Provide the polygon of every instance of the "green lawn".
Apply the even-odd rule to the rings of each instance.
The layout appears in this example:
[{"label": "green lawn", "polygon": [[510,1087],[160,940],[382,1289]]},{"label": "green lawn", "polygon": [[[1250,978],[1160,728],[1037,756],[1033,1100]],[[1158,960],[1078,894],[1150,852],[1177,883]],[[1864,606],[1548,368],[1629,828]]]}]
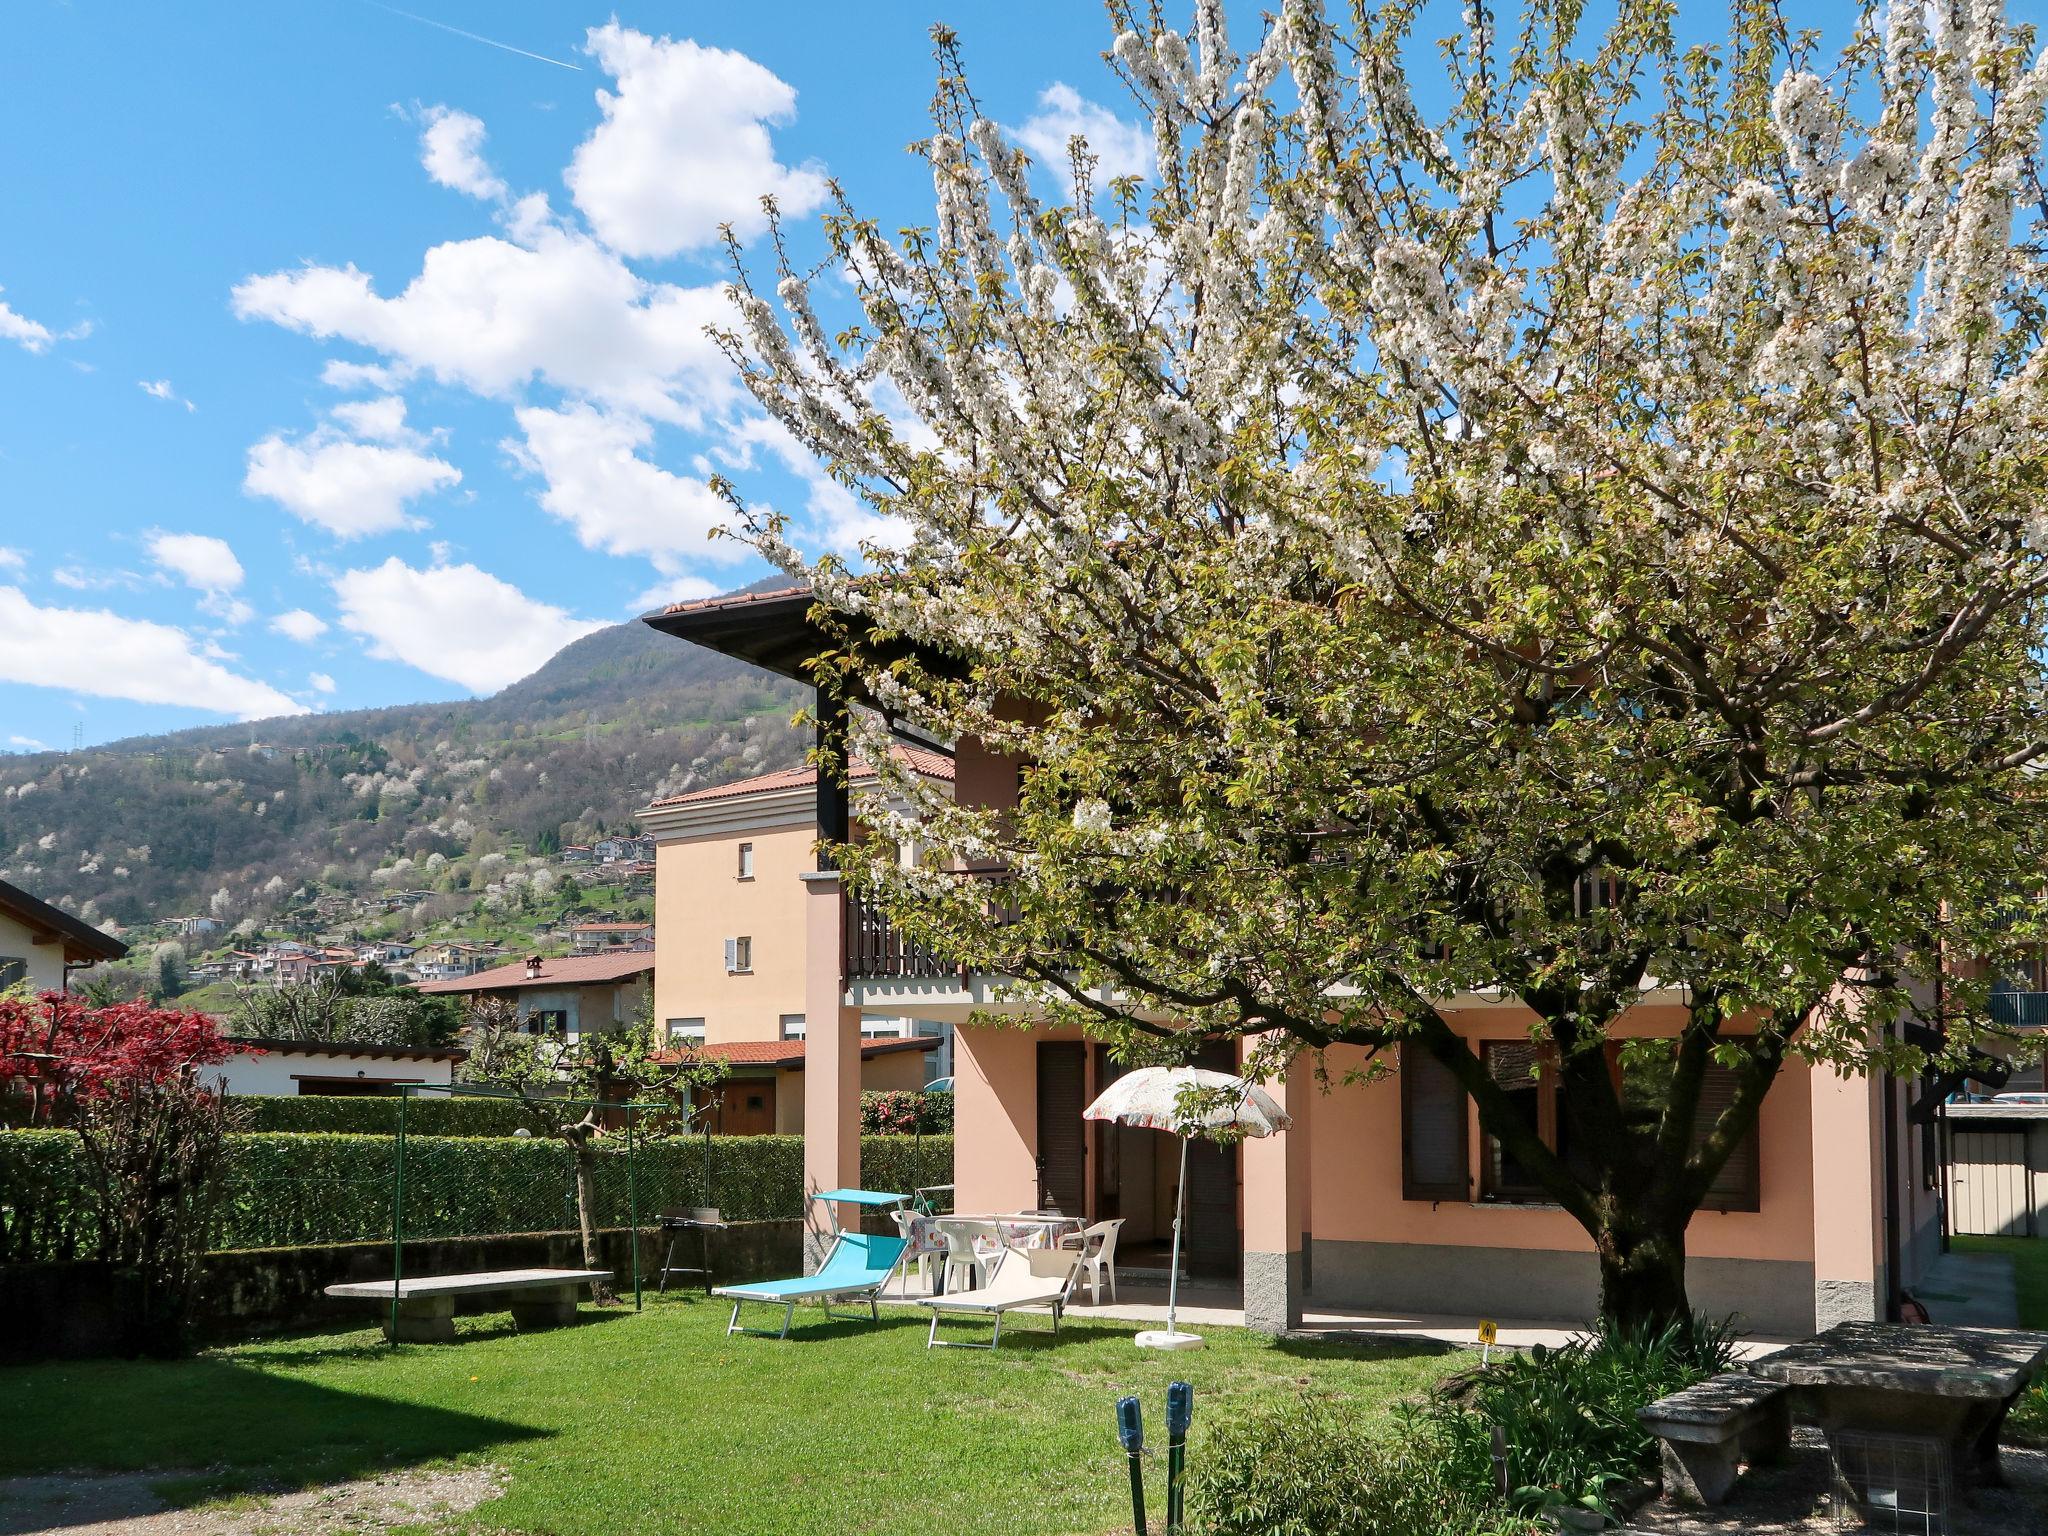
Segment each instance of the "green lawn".
[{"label": "green lawn", "polygon": [[722,1536],[927,1530],[950,1533],[1105,1533],[1128,1525],[1127,1481],[1111,1423],[1115,1397],[1140,1392],[1151,1432],[1163,1434],[1165,1384],[1180,1375],[1196,1384],[1195,1459],[1218,1428],[1253,1404],[1307,1393],[1343,1401],[1351,1412],[1378,1417],[1464,1360],[1423,1343],[1366,1348],[1271,1341],[1258,1335],[1215,1329],[1205,1351],[1167,1356],[1136,1350],[1128,1325],[1069,1320],[1055,1343],[1040,1317],[1006,1328],[1002,1351],[925,1351],[923,1318],[886,1311],[882,1325],[813,1323],[800,1339],[723,1338],[725,1307],[694,1298],[584,1315],[577,1327],[519,1336],[504,1318],[465,1319],[458,1344],[388,1349],[373,1331],[254,1343],[175,1363],[52,1364],[0,1371],[0,1476],[85,1468],[201,1473],[165,1483],[176,1498],[225,1496],[273,1484],[302,1485],[437,1461],[491,1461],[509,1473],[508,1493],[460,1519],[468,1529],[618,1536],[715,1532]]},{"label": "green lawn", "polygon": [[[2048,1239],[1957,1235],[1950,1239],[1954,1250],[1961,1253],[2007,1255],[2013,1260],[2020,1327],[2048,1330]],[[2048,1382],[2040,1382],[2030,1389],[2024,1401],[2015,1408],[2010,1422],[2013,1430],[2036,1443],[2048,1443]]]}]

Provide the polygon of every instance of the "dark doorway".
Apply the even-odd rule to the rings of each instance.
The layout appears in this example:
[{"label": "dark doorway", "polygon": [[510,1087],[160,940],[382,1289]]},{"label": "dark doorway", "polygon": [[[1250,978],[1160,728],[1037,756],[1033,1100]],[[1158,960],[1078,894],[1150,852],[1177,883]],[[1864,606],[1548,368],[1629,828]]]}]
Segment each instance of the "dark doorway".
[{"label": "dark doorway", "polygon": [[1038,1194],[1041,1209],[1077,1216],[1084,1216],[1087,1184],[1086,1125],[1082,1117],[1086,1104],[1086,1046],[1080,1042],[1039,1042],[1036,1057],[1037,1093],[1036,1101]]},{"label": "dark doorway", "polygon": [[[1241,1232],[1238,1213],[1239,1148],[1197,1137],[1188,1145],[1186,1228],[1183,1234],[1184,1263],[1189,1276],[1237,1278],[1241,1262]],[[1233,1041],[1219,1041],[1203,1046],[1193,1065],[1230,1074],[1238,1071]]]}]

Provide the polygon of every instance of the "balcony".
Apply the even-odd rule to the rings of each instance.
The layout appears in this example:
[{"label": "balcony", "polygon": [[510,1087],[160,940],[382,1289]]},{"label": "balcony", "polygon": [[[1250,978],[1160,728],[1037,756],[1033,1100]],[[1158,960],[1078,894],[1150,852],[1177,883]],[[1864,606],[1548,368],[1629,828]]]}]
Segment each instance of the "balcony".
[{"label": "balcony", "polygon": [[[916,980],[949,978],[964,979],[968,970],[955,960],[897,930],[881,906],[856,893],[849,893],[844,903],[842,931],[842,976],[848,980]],[[1003,887],[1009,871],[998,869],[959,871],[958,879],[986,883],[988,914],[1000,922],[1014,920],[1016,910]]]},{"label": "balcony", "polygon": [[2048,1028],[2048,991],[2018,990],[2000,990],[1992,993],[1988,1001],[1988,1012],[1994,1023],[2011,1027]]}]

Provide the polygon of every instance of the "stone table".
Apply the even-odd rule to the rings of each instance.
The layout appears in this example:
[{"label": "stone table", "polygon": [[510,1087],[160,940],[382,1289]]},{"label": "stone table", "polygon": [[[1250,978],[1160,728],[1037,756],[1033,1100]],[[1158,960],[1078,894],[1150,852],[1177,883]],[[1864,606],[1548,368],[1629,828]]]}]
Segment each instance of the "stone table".
[{"label": "stone table", "polygon": [[2048,1358],[2048,1332],[1948,1327],[1847,1321],[1808,1340],[1745,1364],[1746,1372],[1793,1388],[1794,1402],[1826,1432],[1832,1445],[1838,1430],[1873,1430],[1934,1436],[1947,1441],[1956,1476],[1998,1480],[1997,1439],[2008,1411]]}]

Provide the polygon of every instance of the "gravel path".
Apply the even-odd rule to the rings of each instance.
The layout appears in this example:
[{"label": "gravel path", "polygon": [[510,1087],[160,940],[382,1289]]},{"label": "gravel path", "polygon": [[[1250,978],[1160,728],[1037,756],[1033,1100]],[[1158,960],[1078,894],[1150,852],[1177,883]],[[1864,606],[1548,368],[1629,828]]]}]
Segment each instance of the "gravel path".
[{"label": "gravel path", "polygon": [[180,1474],[161,1471],[119,1475],[67,1474],[0,1480],[0,1536],[34,1536],[45,1531],[70,1536],[362,1536],[399,1526],[434,1523],[439,1516],[468,1510],[502,1492],[502,1475],[493,1467],[411,1470],[291,1492],[247,1496],[212,1506],[172,1509],[152,1488]]}]

